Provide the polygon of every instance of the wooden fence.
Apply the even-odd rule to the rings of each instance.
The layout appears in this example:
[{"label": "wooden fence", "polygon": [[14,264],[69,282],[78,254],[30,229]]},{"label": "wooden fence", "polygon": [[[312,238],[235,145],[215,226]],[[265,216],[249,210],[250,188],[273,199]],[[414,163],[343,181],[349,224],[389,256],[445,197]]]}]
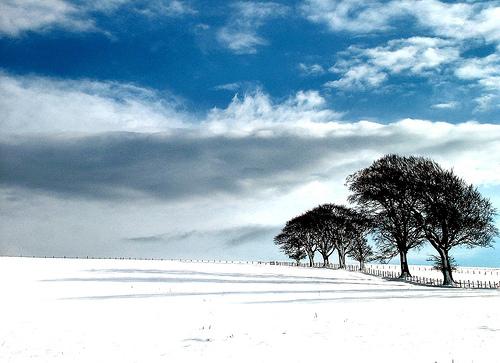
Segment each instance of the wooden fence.
[{"label": "wooden fence", "polygon": [[[400,272],[396,269],[392,270],[387,270],[369,267],[368,267],[361,271],[358,265],[346,265],[346,270],[349,271],[361,272],[366,274],[389,279],[399,279]],[[458,288],[479,289],[496,289],[500,288],[500,281],[483,281],[459,280],[455,282],[454,287]],[[416,284],[428,286],[443,286],[443,280],[435,278],[416,276],[410,276],[403,279],[406,281]],[[272,265],[289,266],[309,267],[309,264],[302,263],[298,265],[296,263],[272,261],[268,263]],[[314,263],[312,267],[321,267],[333,269],[339,269],[339,264],[329,264],[325,266],[321,263]]]},{"label": "wooden fence", "polygon": [[[493,280],[498,276],[500,281],[500,269],[496,268],[486,268],[470,267],[466,267],[458,266],[454,272],[456,274],[466,275],[489,276],[493,276]],[[371,268],[392,271],[400,271],[400,266],[392,264],[366,264],[367,268]],[[434,266],[416,265],[409,265],[410,273],[414,274],[419,271],[424,272],[435,271]]]},{"label": "wooden fence", "polygon": [[[454,286],[461,288],[470,288],[491,289],[495,289],[500,288],[500,281],[482,281],[460,280],[456,280]],[[431,286],[443,286],[443,280],[434,278],[417,276],[409,276],[403,279],[413,283],[424,285]],[[363,272],[371,275],[394,279],[399,278],[399,272],[393,271],[380,270],[375,268],[366,268]]]}]

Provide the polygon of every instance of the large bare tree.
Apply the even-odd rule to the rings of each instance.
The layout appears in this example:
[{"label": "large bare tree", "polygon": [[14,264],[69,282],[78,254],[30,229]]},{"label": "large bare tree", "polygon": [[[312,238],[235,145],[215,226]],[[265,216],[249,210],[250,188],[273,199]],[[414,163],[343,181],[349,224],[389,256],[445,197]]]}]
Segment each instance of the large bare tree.
[{"label": "large bare tree", "polygon": [[450,285],[454,283],[452,273],[453,267],[451,261],[450,250],[457,246],[464,246],[469,248],[478,247],[491,247],[494,237],[499,235],[494,223],[495,210],[489,200],[483,197],[475,187],[454,174],[453,170],[445,170],[435,162],[428,159],[423,159],[412,172],[415,177],[415,189],[417,193],[419,203],[414,210],[417,222],[423,231],[426,238],[439,254],[437,261],[443,276],[443,285]]},{"label": "large bare tree", "polygon": [[410,276],[407,257],[408,251],[413,248],[419,247],[423,242],[423,236],[420,225],[416,223],[414,211],[418,203],[413,185],[413,169],[419,158],[394,155],[387,155],[375,161],[372,165],[349,176],[346,183],[351,193],[349,201],[355,203],[368,215],[374,223],[374,238],[377,244],[380,259],[387,260],[399,255],[401,270],[401,277]]}]

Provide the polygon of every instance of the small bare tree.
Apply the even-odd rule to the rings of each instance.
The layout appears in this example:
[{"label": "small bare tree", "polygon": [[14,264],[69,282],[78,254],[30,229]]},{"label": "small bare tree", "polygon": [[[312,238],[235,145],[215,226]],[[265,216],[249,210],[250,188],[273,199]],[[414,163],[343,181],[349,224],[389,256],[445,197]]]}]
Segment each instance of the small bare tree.
[{"label": "small bare tree", "polygon": [[324,204],[312,210],[312,217],[316,222],[314,226],[317,233],[317,241],[318,249],[323,255],[326,265],[328,262],[328,258],[334,250],[337,250],[340,268],[346,268],[346,256],[351,250],[356,240],[360,238],[366,231],[368,227],[367,220],[364,216],[352,209],[342,205],[330,204]]},{"label": "small bare tree", "polygon": [[348,255],[352,258],[359,263],[360,269],[362,272],[365,268],[365,263],[375,260],[375,256],[374,252],[372,248],[369,244],[366,238],[361,236],[361,237],[354,241],[353,245]]},{"label": "small bare tree", "polygon": [[314,238],[316,239],[317,251],[323,256],[323,266],[325,267],[329,265],[329,258],[336,248],[334,232],[335,232],[336,221],[336,217],[333,212],[332,204],[324,204],[313,209],[309,212],[312,219],[315,233]]},{"label": "small bare tree", "polygon": [[281,234],[275,237],[275,243],[279,243],[280,239],[285,237],[278,237],[282,235],[286,236],[286,241],[289,241],[301,246],[300,248],[305,252],[309,260],[309,266],[312,267],[314,263],[314,256],[317,249],[317,232],[315,228],[315,223],[311,213],[307,212],[303,214],[293,218],[291,220],[287,221],[285,226],[282,230]]},{"label": "small bare tree", "polygon": [[297,266],[300,265],[300,261],[305,258],[307,254],[306,254],[304,246],[300,240],[297,236],[293,234],[288,234],[283,232],[274,237],[275,244],[279,246],[282,251],[291,259],[295,260]]}]

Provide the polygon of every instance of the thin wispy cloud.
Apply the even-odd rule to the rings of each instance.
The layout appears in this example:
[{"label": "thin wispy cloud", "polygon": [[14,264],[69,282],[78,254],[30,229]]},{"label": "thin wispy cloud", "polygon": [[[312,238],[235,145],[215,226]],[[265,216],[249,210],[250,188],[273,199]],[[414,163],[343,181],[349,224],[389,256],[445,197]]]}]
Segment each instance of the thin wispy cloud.
[{"label": "thin wispy cloud", "polygon": [[95,30],[95,24],[93,20],[86,17],[84,11],[76,5],[64,0],[51,0],[47,1],[27,0],[8,0],[0,2],[0,36],[17,36],[26,31],[45,31],[54,27],[60,27],[70,29],[74,31],[84,31]]},{"label": "thin wispy cloud", "polygon": [[229,83],[218,85],[214,87],[214,90],[229,91],[235,91],[241,88],[241,83],[237,82],[233,83]]},{"label": "thin wispy cloud", "polygon": [[268,41],[258,33],[258,29],[267,21],[284,16],[290,10],[285,6],[277,3],[269,2],[252,2],[238,2],[231,6],[231,14],[227,24],[219,29],[216,36],[220,44],[237,54],[252,54],[256,53],[259,47],[267,45]]},{"label": "thin wispy cloud", "polygon": [[455,101],[449,101],[451,102],[438,103],[431,106],[432,108],[444,110],[447,109],[453,109],[457,107],[458,105],[459,104]]},{"label": "thin wispy cloud", "polygon": [[196,14],[196,10],[188,3],[177,0],[162,1],[158,0],[144,0],[140,1],[120,0],[86,1],[80,2],[68,0],[46,0],[42,1],[32,0],[5,0],[0,3],[0,36],[17,37],[28,31],[35,32],[46,32],[53,29],[63,29],[71,32],[106,31],[98,26],[94,14],[109,16],[125,7],[130,11],[149,16],[159,17],[157,16],[175,17],[190,14]]},{"label": "thin wispy cloud", "polygon": [[125,242],[140,243],[162,243],[160,244],[183,243],[203,239],[218,240],[226,246],[230,248],[258,242],[264,238],[268,238],[272,239],[280,228],[279,226],[246,225],[236,227],[219,229],[197,230],[176,233],[172,232],[148,236],[132,237],[124,239]]},{"label": "thin wispy cloud", "polygon": [[299,63],[298,65],[298,69],[300,70],[302,74],[306,75],[311,76],[321,75],[325,73],[325,71],[324,67],[319,64],[311,64]]}]

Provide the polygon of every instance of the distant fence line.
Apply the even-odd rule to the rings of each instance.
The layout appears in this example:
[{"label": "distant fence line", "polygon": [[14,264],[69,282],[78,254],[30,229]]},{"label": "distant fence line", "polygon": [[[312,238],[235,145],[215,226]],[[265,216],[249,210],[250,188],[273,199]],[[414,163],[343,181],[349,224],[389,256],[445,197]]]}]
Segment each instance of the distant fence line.
[{"label": "distant fence line", "polygon": [[175,261],[182,262],[205,263],[213,263],[236,264],[271,264],[267,261],[240,261],[234,260],[212,259],[190,259],[168,258],[153,258],[131,257],[114,257],[74,256],[41,256],[29,255],[9,256],[5,255],[0,257],[10,257],[33,258],[39,258],[46,259],[50,258],[57,259],[76,259],[85,260],[89,259],[102,260],[119,260],[142,261]]},{"label": "distant fence line", "polygon": [[[243,261],[212,259],[176,259],[154,258],[116,257],[91,257],[87,256],[83,257],[71,256],[22,256],[1,256],[4,257],[18,257],[41,258],[83,259],[118,260],[173,261],[199,263],[245,264],[249,264],[297,267],[311,267],[308,263],[300,263],[276,261]],[[398,266],[388,265],[370,265],[362,271],[358,265],[348,265],[344,269],[348,271],[359,272],[378,277],[394,279],[399,279]],[[500,288],[500,281],[485,281],[457,280],[455,287],[474,289],[496,289]],[[403,279],[409,282],[427,286],[442,286],[443,280],[438,278],[434,278],[417,276],[410,276]],[[340,265],[331,263],[324,265],[323,263],[315,262],[312,267],[316,268],[340,269]],[[428,271],[433,267],[419,266],[413,266],[413,269]],[[481,270],[465,267],[480,274]],[[495,272],[498,276],[498,271],[486,271],[491,273]]]}]

